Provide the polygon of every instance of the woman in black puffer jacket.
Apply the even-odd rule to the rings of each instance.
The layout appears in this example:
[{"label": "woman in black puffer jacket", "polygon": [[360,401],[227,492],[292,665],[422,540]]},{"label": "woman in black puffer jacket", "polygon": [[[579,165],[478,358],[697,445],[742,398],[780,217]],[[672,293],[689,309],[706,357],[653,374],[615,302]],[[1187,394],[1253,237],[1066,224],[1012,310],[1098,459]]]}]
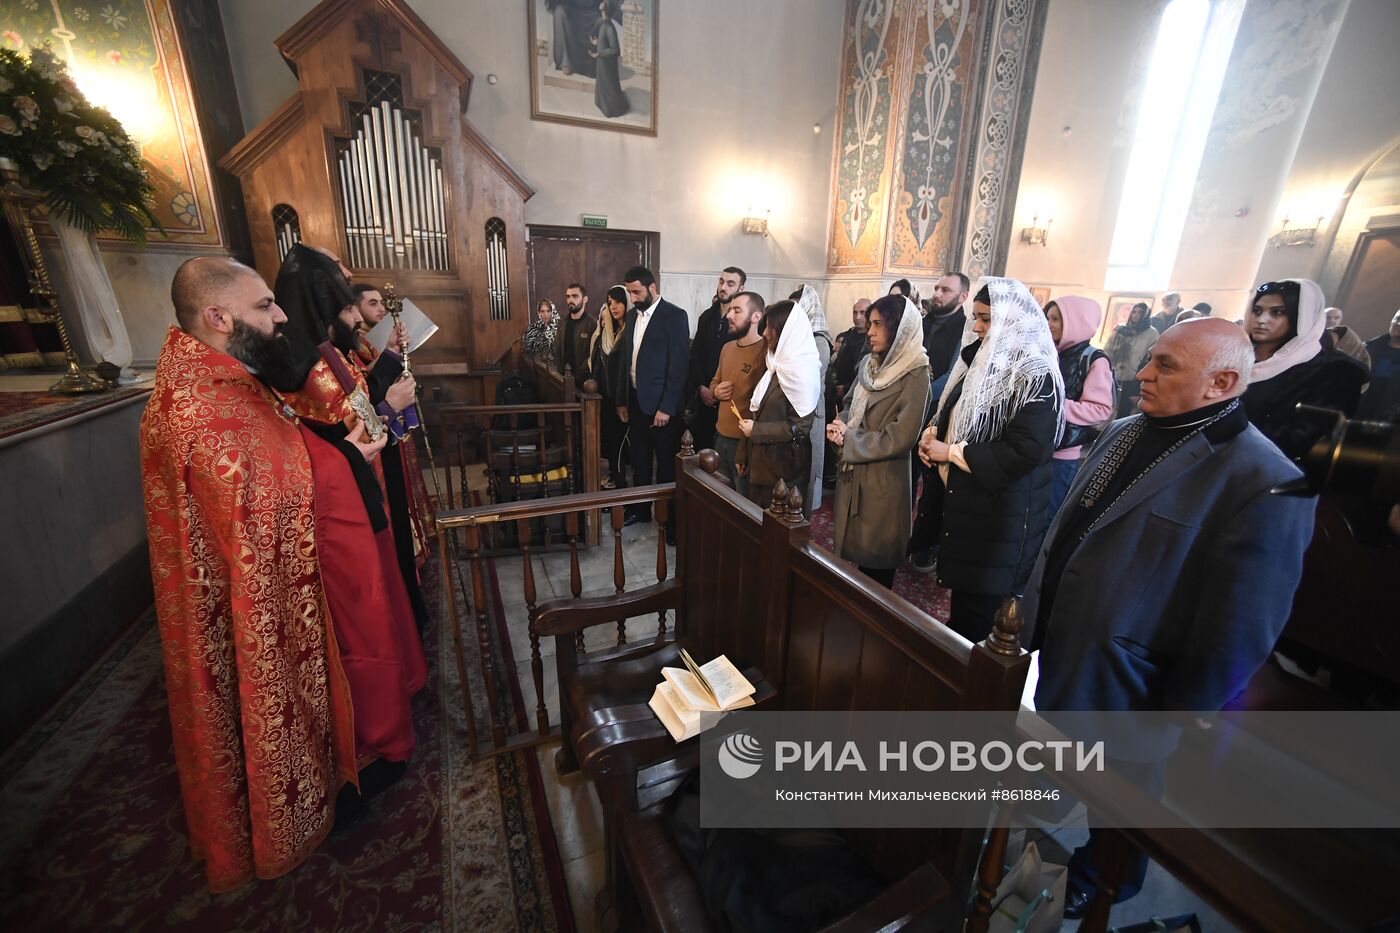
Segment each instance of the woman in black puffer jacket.
[{"label": "woman in black puffer jacket", "polygon": [[1056,351],[1044,315],[1023,284],[1009,279],[989,278],[972,300],[963,348],[933,418],[919,442],[920,459],[936,469],[934,494],[923,497],[911,548],[939,546],[937,581],[952,591],[949,626],[975,643],[989,635],[996,610],[1006,597],[1020,593],[1030,575],[1048,520],[1052,485],[1051,456],[1060,435],[1064,390]]}]

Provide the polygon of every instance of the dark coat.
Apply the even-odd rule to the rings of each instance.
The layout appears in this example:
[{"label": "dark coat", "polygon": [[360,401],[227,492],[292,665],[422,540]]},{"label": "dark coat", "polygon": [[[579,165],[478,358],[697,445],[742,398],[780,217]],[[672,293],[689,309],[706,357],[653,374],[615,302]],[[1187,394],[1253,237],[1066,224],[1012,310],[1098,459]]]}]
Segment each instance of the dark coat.
[{"label": "dark coat", "polygon": [[589,366],[590,375],[598,384],[598,390],[614,407],[627,404],[628,369],[623,357],[623,341],[620,336],[616,339],[611,353],[603,353],[601,338],[591,344],[592,353]]},{"label": "dark coat", "polygon": [[[657,304],[643,336],[642,344],[637,355],[636,384],[632,386],[630,374],[637,315],[636,309],[628,309],[626,329],[621,339],[625,385],[636,390],[641,411],[650,416],[659,410],[672,417],[680,414],[688,369],[689,321],[687,312],[662,298]],[[618,400],[619,406],[626,403]]]},{"label": "dark coat", "polygon": [[1323,351],[1311,359],[1290,368],[1268,380],[1250,384],[1242,400],[1249,420],[1291,460],[1300,461],[1316,441],[1330,433],[1333,425],[1330,420],[1309,418],[1296,413],[1295,406],[1299,403],[1340,410],[1349,416],[1356,412],[1362,389],[1369,376],[1364,366],[1354,359],[1337,351]]},{"label": "dark coat", "polygon": [[931,379],[936,380],[950,372],[958,357],[966,322],[966,312],[961,308],[938,317],[930,312],[923,319],[924,346],[929,359]]},{"label": "dark coat", "polygon": [[[815,411],[799,417],[784,393],[776,375],[770,382],[758,411],[753,414],[754,425],[751,436],[740,441],[735,462],[748,465],[749,486],[773,487],[780,478],[789,486],[800,489],[806,501],[813,450],[808,437],[812,429]],[[766,507],[769,503],[759,502]]]},{"label": "dark coat", "polygon": [[690,347],[686,391],[688,404],[695,398],[701,385],[708,388],[717,370],[721,349],[730,339],[721,304],[717,301],[699,315],[694,338]]},{"label": "dark coat", "polygon": [[[931,489],[920,499],[920,511],[911,540],[911,549],[938,545],[937,579],[940,585],[953,590],[990,595],[1008,595],[1021,592],[1032,569],[1049,519],[1055,430],[1060,416],[1053,392],[1047,387],[1042,397],[1023,406],[994,440],[967,444],[963,453],[971,473],[950,464],[948,486],[943,488],[937,470],[930,474]],[[962,391],[962,381],[952,390],[936,431],[939,438],[945,440],[952,409]]]},{"label": "dark coat", "polygon": [[[1269,489],[1301,475],[1253,426],[1218,446],[1199,432],[1150,471],[1107,509],[1070,555],[1046,618],[1035,704],[1039,710],[1218,710],[1238,693],[1268,657],[1288,618],[1312,531],[1316,499],[1272,495]],[[1068,501],[1078,500],[1118,433],[1132,422],[1125,418],[1107,427],[1069,490]],[[1050,546],[1069,509],[1064,509],[1051,528],[1024,596],[1022,616],[1034,625]],[[1175,729],[1159,727],[1128,737],[1139,746],[1132,760],[1156,760],[1175,746]],[[1022,639],[1030,645],[1037,633],[1027,632]]]},{"label": "dark coat", "polygon": [[566,356],[564,346],[570,322],[567,312],[558,319],[554,342],[553,361],[560,373],[564,371],[566,359],[577,361],[573,366],[572,373],[575,378],[575,384],[579,387],[590,374],[589,349],[592,335],[598,325],[596,319],[585,309],[578,320],[574,323],[572,342],[572,356]]},{"label": "dark coat", "polygon": [[[870,394],[861,428],[848,429],[839,452],[840,461],[834,517],[835,526],[833,549],[837,555],[860,566],[878,569],[896,568],[903,563],[910,532],[912,508],[912,486],[909,456],[921,431],[929,393],[928,368],[916,368],[882,390]],[[853,399],[854,388],[847,395]]]}]

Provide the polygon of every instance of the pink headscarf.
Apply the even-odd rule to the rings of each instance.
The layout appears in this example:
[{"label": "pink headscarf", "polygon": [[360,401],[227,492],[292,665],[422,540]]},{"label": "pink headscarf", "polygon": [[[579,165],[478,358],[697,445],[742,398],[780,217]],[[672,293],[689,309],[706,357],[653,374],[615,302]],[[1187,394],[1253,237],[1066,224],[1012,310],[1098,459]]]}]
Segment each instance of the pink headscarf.
[{"label": "pink headscarf", "polygon": [[1057,350],[1063,350],[1093,337],[1102,323],[1103,313],[1100,303],[1088,297],[1073,295],[1056,297],[1051,303],[1058,307],[1063,323],[1062,334],[1056,346]]}]

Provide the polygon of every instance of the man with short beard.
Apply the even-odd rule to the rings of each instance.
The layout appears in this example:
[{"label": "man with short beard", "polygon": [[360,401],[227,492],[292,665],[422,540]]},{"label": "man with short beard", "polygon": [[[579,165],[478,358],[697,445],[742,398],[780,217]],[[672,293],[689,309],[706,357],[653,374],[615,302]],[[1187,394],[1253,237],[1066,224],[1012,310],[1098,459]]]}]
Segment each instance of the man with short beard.
[{"label": "man with short beard", "polygon": [[[230,891],[253,878],[283,875],[308,858],[333,825],[337,791],[357,774],[352,706],[331,624],[321,577],[314,511],[316,491],[308,453],[295,416],[263,382],[297,375],[280,329],[287,319],[257,272],[229,258],[200,257],[182,264],[171,288],[178,324],[169,329],[139,431],[150,556],[175,754],[192,850],[204,864],[211,891]],[[365,444],[354,434],[348,439],[366,459],[376,456],[384,443]]]},{"label": "man with short beard", "polygon": [[727,320],[727,306],[746,284],[746,273],[738,267],[729,266],[720,273],[713,303],[700,314],[690,349],[687,394],[686,419],[696,450],[712,448],[716,442],[716,423],[720,413],[720,403],[712,393],[710,387],[718,366],[722,348],[732,339]]},{"label": "man with short beard", "polygon": [[[936,283],[923,320],[924,346],[929,362],[931,384],[930,407],[936,407],[958,355],[962,348],[966,319],[964,308],[970,289],[970,279],[962,272],[953,272],[944,276]],[[911,568],[919,573],[930,573],[936,568],[936,548],[922,548],[911,555]],[[929,472],[918,460],[916,450],[912,466],[914,481],[913,488],[917,491],[919,477]],[[925,495],[935,494],[931,488]]]},{"label": "man with short beard", "polygon": [[748,478],[737,470],[736,459],[740,442],[744,436],[739,424],[740,413],[748,413],[753,390],[766,370],[766,343],[758,325],[763,317],[765,305],[763,297],[749,290],[733,296],[729,302],[725,317],[729,341],[722,347],[717,369],[708,388],[719,402],[714,448],[721,458],[720,471],[727,476],[741,495],[748,495]]},{"label": "man with short beard", "polygon": [[572,283],[565,290],[565,314],[555,333],[553,357],[555,365],[561,374],[567,369],[573,373],[575,385],[580,387],[590,374],[589,350],[593,333],[598,323],[586,310],[588,295],[582,283]]}]

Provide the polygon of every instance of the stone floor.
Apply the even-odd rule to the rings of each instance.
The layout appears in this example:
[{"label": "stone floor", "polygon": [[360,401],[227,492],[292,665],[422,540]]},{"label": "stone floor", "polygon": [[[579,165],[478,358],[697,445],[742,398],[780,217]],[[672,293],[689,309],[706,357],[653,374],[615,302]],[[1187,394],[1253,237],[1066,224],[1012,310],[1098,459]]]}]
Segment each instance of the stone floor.
[{"label": "stone floor", "polygon": [[[597,930],[593,899],[603,883],[602,816],[596,792],[580,773],[559,777],[553,761],[557,743],[537,750],[561,859],[563,863],[577,929],[583,933]],[[521,689],[532,724],[535,719],[536,691],[531,670],[527,610],[523,592],[524,562],[521,556],[497,558],[496,571]],[[641,524],[622,530],[627,591],[656,582],[657,536],[655,524]],[[579,551],[583,596],[613,594],[614,537],[605,515],[599,546]],[[570,557],[567,547],[531,555],[537,602],[570,594]],[[557,687],[552,659],[554,652],[553,638],[542,640],[539,651],[544,662],[545,699],[552,718],[558,715]],[[598,626],[585,633],[585,646],[593,649],[616,645],[617,629],[613,626]],[[657,621],[654,615],[629,621],[628,636],[633,640],[655,634]],[[667,576],[675,571],[675,548],[666,547]]]},{"label": "stone floor", "polygon": [[[548,745],[537,751],[578,930],[587,933],[597,929],[592,900],[603,883],[602,818],[599,802],[591,785],[579,774],[559,777],[552,762],[558,745]],[[1113,908],[1111,925],[1123,925],[1195,912],[1207,933],[1234,929],[1156,863],[1150,865],[1145,887],[1137,897]],[[526,607],[523,594],[523,557],[497,558],[497,574],[525,705],[533,724],[536,692],[531,671]],[[1046,863],[1066,864],[1073,849],[1087,840],[1087,825],[1082,806],[1059,828],[1026,830],[1013,836],[1013,850],[1018,853],[1027,841],[1035,841]],[[655,526],[647,523],[622,530],[626,590],[656,581],[657,534]],[[599,547],[579,551],[583,596],[613,593],[613,532],[605,520]],[[531,555],[538,601],[570,594],[570,562],[567,548]],[[551,639],[541,643],[547,708],[554,717],[558,708]],[[616,628],[601,625],[587,632],[584,643],[591,649],[616,644]],[[656,619],[652,616],[631,620],[627,629],[631,640],[655,633]],[[675,571],[675,548],[666,548],[668,576]],[[1063,930],[1077,930],[1078,922],[1066,921]]]}]

